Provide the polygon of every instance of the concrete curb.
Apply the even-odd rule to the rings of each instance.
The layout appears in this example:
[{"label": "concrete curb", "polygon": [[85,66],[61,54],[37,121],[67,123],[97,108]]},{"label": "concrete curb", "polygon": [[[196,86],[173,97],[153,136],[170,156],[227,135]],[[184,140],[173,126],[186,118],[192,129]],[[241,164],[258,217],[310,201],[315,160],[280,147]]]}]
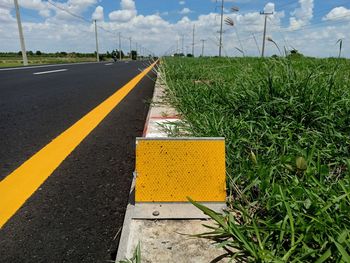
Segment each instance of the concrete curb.
[{"label": "concrete curb", "polygon": [[[166,219],[144,219],[135,217],[134,186],[135,188],[135,176],[134,176],[130,194],[129,202],[125,216],[123,227],[119,244],[116,262],[127,258],[131,258],[138,243],[140,242],[142,259],[142,263],[153,262],[159,263],[166,262],[185,262],[192,263],[210,262],[215,259],[218,259],[214,262],[229,262],[224,259],[220,259],[222,255],[227,253],[225,250],[216,248],[212,242],[206,239],[193,238],[190,235],[208,232],[208,230],[202,224],[211,225],[215,224],[205,216],[200,211],[188,204],[184,205],[188,212],[191,209],[198,213],[193,218],[191,217],[172,220]],[[172,123],[181,121],[180,115],[171,107],[163,102],[165,86],[162,79],[161,75],[158,74],[151,107],[148,114],[144,130],[143,136],[147,138],[163,138],[168,137],[166,130],[167,127],[171,128]],[[222,204],[211,208],[217,211],[223,208]],[[180,207],[185,204],[179,204]]]}]

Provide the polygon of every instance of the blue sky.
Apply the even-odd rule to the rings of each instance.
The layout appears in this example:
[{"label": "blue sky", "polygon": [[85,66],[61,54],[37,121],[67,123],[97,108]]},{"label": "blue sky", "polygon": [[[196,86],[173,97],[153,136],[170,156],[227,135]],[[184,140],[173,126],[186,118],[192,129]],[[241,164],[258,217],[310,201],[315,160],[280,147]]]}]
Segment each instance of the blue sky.
[{"label": "blue sky", "polygon": [[[173,23],[175,23],[184,16],[180,13],[183,8],[188,8],[192,11],[187,16],[192,20],[198,18],[199,15],[206,14],[213,12],[219,12],[220,8],[220,0],[217,3],[213,0],[192,0],[182,1],[186,4],[180,4],[181,1],[175,0],[136,0],[135,2],[137,7],[138,13],[144,15],[150,15],[158,13],[165,19]],[[261,11],[268,2],[274,2],[276,7],[276,11],[284,10],[287,14],[293,11],[299,4],[298,0],[271,1],[251,0],[240,0],[236,1],[225,1],[225,7],[228,8],[231,6],[238,6],[242,14],[257,11]],[[339,6],[343,6],[350,9],[350,0],[314,0],[314,16],[313,21],[318,22],[322,21],[322,17],[328,13],[333,8]],[[100,5],[104,7],[105,12],[107,13],[120,8],[120,1],[116,0],[102,0],[91,6],[82,14],[88,19],[89,19],[96,6]],[[23,9],[23,18],[29,21],[42,21],[42,17],[38,15],[35,10]],[[288,25],[288,15],[283,20],[284,25]],[[60,0],[62,3],[67,2]]]},{"label": "blue sky", "polygon": [[[120,32],[123,37],[123,49],[127,49],[128,45],[126,41],[131,35],[134,39],[134,45],[139,44],[160,54],[168,50],[179,51],[184,35],[184,49],[189,50],[193,25],[196,25],[196,35],[195,46],[197,50],[201,50],[201,39],[206,40],[206,54],[211,55],[216,55],[218,47],[218,38],[220,1],[216,2],[212,0],[137,0],[50,0],[56,7],[44,0],[19,0],[28,50],[58,51],[70,51],[93,52],[94,46],[92,19],[98,19],[101,47],[103,51],[114,49],[116,41],[115,35]],[[273,1],[249,0],[225,0],[225,17],[231,17],[235,23],[235,28],[224,26],[225,31],[223,44],[226,56],[237,56],[237,47],[243,48],[247,55],[258,55],[262,40],[263,17],[258,13],[264,9],[276,12],[268,19],[268,36],[274,39],[280,45],[288,48],[295,47],[309,55],[316,56],[332,56],[336,54],[335,42],[339,39],[344,39],[344,54],[348,56],[350,52],[350,18],[350,0],[295,0]],[[0,51],[19,50],[17,28],[12,0],[0,0],[0,41]],[[228,11],[231,6],[239,6],[240,12],[232,14]],[[267,46],[267,52],[270,56],[276,52],[273,46]],[[62,10],[84,17],[85,21],[74,17]],[[257,41],[252,38],[254,34]]]}]

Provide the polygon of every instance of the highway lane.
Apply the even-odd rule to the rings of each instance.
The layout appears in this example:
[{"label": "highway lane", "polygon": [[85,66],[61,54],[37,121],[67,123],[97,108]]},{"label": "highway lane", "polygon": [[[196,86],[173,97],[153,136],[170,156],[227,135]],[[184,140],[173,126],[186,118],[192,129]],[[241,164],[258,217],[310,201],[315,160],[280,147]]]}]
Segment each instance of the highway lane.
[{"label": "highway lane", "polygon": [[[113,240],[122,223],[131,180],[131,174],[134,168],[134,138],[141,135],[148,107],[146,101],[151,98],[154,82],[146,76],[136,87],[69,156],[15,215],[11,218],[0,232],[0,262],[104,262],[113,258],[117,245],[117,240]],[[135,62],[125,63],[121,62],[106,66],[104,63],[73,65],[60,65],[53,67],[34,68],[0,72],[0,181],[30,157],[107,98],[140,72],[146,66],[144,62]],[[51,73],[34,75],[35,72],[56,71]]]},{"label": "highway lane", "polygon": [[[122,86],[135,76],[139,68],[144,68],[144,63],[140,62],[127,63],[117,63],[112,66],[105,66],[105,63],[97,63],[77,65],[70,65],[42,68],[32,68],[24,70],[0,71],[0,161],[0,180],[26,160],[50,141],[113,93],[117,88]],[[44,75],[34,75],[34,73],[61,69],[62,67],[69,70],[65,72],[60,72]]]}]

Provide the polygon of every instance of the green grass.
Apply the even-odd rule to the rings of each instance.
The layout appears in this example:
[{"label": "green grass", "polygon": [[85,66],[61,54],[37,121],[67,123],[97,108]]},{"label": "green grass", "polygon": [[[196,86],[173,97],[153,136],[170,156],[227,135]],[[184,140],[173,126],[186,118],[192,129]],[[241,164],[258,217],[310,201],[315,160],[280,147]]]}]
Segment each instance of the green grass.
[{"label": "green grass", "polygon": [[131,259],[125,259],[118,262],[119,263],[141,263],[141,248],[140,241],[134,251],[133,256]]},{"label": "green grass", "polygon": [[[60,57],[38,56],[29,56],[28,59],[30,65],[34,65],[53,64],[69,63],[88,62],[95,62],[97,58],[93,57]],[[10,57],[4,56],[5,57],[0,57],[0,67],[11,67],[22,66],[22,57],[20,56],[14,56]]]},{"label": "green grass", "polygon": [[218,224],[211,232],[201,235],[215,240],[229,251],[234,259],[241,258],[250,262],[350,262],[350,129],[350,61],[343,59],[315,59],[309,58],[287,59],[267,59],[247,58],[233,59],[205,58],[199,59],[165,58],[161,70],[168,86],[167,97],[183,116],[185,123],[179,130],[185,129],[190,135],[216,137],[222,136],[226,137],[227,167],[227,183],[231,200],[229,204],[230,212],[223,215],[218,215],[202,206],[195,204],[212,217]]}]

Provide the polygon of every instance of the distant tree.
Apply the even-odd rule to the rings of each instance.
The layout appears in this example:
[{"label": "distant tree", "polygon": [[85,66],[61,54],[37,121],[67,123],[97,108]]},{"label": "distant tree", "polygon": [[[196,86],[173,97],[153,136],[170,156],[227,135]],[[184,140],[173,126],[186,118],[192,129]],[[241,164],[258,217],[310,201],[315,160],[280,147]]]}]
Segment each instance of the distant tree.
[{"label": "distant tree", "polygon": [[295,49],[293,49],[289,51],[289,55],[286,57],[293,58],[300,58],[304,57],[303,54],[299,53],[299,51]]},{"label": "distant tree", "polygon": [[60,52],[60,56],[67,56],[67,52]]},{"label": "distant tree", "polygon": [[26,53],[30,56],[33,56],[34,55],[33,51],[29,51]]},{"label": "distant tree", "polygon": [[120,53],[121,55],[122,60],[125,56],[124,52],[121,50],[119,51],[118,49],[117,54],[118,59],[120,57]]},{"label": "distant tree", "polygon": [[193,57],[193,55],[191,54],[187,54],[187,57]]},{"label": "distant tree", "polygon": [[182,53],[176,53],[175,52],[174,57],[184,57],[184,54]]},{"label": "distant tree", "polygon": [[41,56],[42,54],[42,52],[38,50],[38,52],[37,50],[35,54],[38,56]]},{"label": "distant tree", "polygon": [[99,54],[99,60],[101,61],[105,61],[107,58],[107,56],[103,54]]}]

